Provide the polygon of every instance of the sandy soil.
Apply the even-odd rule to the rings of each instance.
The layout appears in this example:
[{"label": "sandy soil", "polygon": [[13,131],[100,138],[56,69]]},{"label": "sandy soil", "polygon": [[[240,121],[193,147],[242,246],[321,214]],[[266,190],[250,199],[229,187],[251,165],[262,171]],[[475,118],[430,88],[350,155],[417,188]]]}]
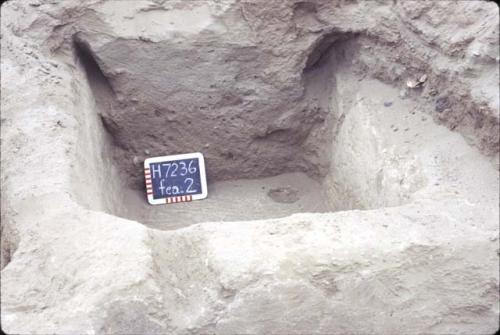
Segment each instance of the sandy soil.
[{"label": "sandy soil", "polygon": [[133,209],[138,203],[143,204],[131,215],[137,215],[136,220],[152,228],[165,230],[178,228],[201,222],[220,221],[235,221],[285,217],[294,213],[305,212],[326,212],[330,211],[321,185],[304,174],[300,173],[292,173],[267,178],[243,180],[221,181],[208,184],[209,196],[206,200],[159,206],[151,206],[144,201],[144,192],[131,191],[138,199],[129,200]]},{"label": "sandy soil", "polygon": [[[194,1],[12,0],[1,6],[1,309],[2,331],[14,334],[457,334],[491,334],[499,328],[499,155],[500,145],[498,9],[492,2],[456,1]],[[208,199],[187,204],[148,206],[144,196],[143,161],[146,157],[199,151],[205,155],[209,182]]]}]

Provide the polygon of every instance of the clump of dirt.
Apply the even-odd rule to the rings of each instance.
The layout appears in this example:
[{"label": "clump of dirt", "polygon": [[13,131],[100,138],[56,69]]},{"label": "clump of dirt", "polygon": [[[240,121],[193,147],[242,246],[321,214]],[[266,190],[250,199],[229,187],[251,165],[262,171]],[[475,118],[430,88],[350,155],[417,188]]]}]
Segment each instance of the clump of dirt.
[{"label": "clump of dirt", "polygon": [[298,195],[298,190],[289,186],[283,186],[285,187],[281,187],[270,189],[267,194],[272,200],[281,203],[294,203],[298,201],[300,199]]}]

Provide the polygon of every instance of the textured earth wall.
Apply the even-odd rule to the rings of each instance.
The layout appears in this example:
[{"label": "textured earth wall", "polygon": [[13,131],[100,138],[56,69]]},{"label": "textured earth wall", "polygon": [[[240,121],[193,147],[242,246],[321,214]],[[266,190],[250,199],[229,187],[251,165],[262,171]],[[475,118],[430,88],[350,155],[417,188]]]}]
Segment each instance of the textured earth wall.
[{"label": "textured earth wall", "polygon": [[[498,7],[491,2],[473,1],[64,1],[11,1],[1,7],[1,326],[6,333],[193,334],[277,333],[366,334],[492,334],[499,326],[499,183]],[[142,197],[142,162],[146,157],[197,151],[204,152],[209,180],[209,198],[189,207],[149,208]],[[217,204],[217,190],[239,180],[251,180],[258,188],[277,176],[290,183],[301,176],[325,203],[320,211],[297,205],[290,214],[285,207],[271,207],[255,217],[250,188],[235,188],[228,203]]]}]

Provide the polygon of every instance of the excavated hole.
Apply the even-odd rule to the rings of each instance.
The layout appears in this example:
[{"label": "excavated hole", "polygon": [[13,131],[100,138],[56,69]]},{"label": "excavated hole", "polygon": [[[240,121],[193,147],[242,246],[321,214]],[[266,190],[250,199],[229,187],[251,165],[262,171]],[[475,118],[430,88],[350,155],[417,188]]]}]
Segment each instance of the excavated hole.
[{"label": "excavated hole", "polygon": [[[238,123],[234,114],[208,121],[201,106],[198,118],[173,109],[169,106],[154,105],[134,108],[154,116],[148,123],[176,122],[175,134],[165,133],[169,146],[151,148],[150,143],[159,141],[146,133],[137,141],[146,145],[138,148],[130,144],[130,137],[139,135],[128,132],[119,124],[123,117],[118,113],[128,107],[114,90],[112,83],[101,70],[100,61],[83,40],[75,37],[75,51],[82,64],[95,99],[96,109],[109,136],[109,143],[102,143],[101,154],[115,156],[114,166],[122,172],[120,179],[127,181],[121,188],[113,188],[114,203],[105,209],[110,213],[135,220],[157,229],[172,229],[199,222],[248,220],[276,218],[302,212],[329,212],[352,209],[363,209],[399,205],[408,201],[422,183],[419,169],[401,158],[399,165],[388,165],[383,153],[388,150],[382,146],[401,143],[416,134],[407,131],[404,123],[414,121],[398,118],[399,114],[407,114],[412,107],[409,102],[397,106],[401,111],[388,108],[383,99],[397,99],[397,90],[379,82],[362,85],[363,81],[354,71],[351,64],[359,49],[355,36],[331,33],[319,39],[312,53],[307,57],[302,75],[303,97],[295,109],[283,110],[277,120],[252,137],[247,151],[231,144],[240,142],[237,136],[247,136],[244,122]],[[160,206],[151,206],[146,203],[142,173],[142,162],[145,157],[189,152],[200,151],[206,156],[209,196],[206,200],[189,203]],[[217,142],[222,133],[202,131],[207,128],[223,130],[235,141]],[[226,103],[238,105],[241,98],[227,93],[222,94]],[[192,139],[173,136],[184,132],[193,133],[190,129],[200,129]],[[258,119],[263,113],[253,112],[256,124],[267,123]],[[394,129],[402,129],[396,137]],[[102,192],[109,192],[104,184]],[[391,139],[386,141],[385,134]]]}]

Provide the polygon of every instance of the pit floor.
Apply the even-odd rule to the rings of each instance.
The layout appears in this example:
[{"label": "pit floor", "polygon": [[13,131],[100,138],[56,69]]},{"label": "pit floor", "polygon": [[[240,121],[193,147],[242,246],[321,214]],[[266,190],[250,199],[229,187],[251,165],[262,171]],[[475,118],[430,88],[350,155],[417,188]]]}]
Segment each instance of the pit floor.
[{"label": "pit floor", "polygon": [[152,228],[166,230],[181,228],[195,223],[215,221],[237,221],[285,217],[294,213],[303,212],[328,212],[332,210],[320,184],[303,173],[288,173],[272,177],[257,179],[245,179],[208,183],[208,195],[206,199],[184,203],[180,203],[164,205],[149,205],[146,201],[144,192],[134,192],[135,201],[128,201],[140,205],[134,209],[135,213],[132,218]]}]

